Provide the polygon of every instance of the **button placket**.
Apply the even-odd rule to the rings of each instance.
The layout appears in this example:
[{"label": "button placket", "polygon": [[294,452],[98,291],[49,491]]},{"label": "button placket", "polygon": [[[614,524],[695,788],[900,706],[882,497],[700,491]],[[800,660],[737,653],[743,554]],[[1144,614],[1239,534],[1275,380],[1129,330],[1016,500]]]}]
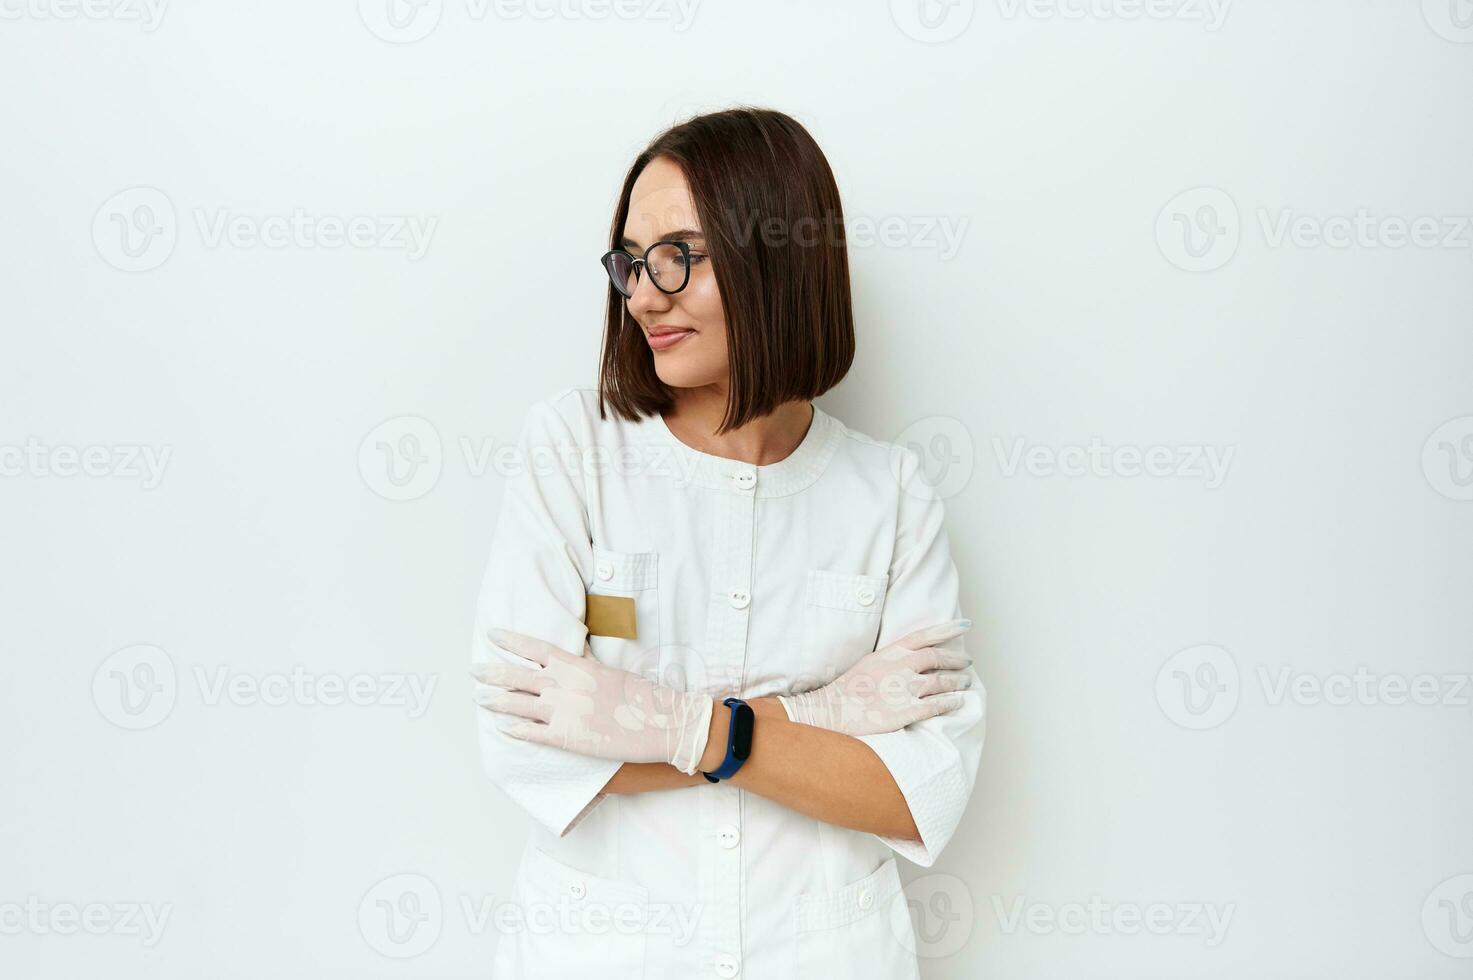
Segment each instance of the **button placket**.
[{"label": "button placket", "polygon": [[[739,693],[743,687],[752,595],[757,475],[754,469],[738,467],[727,471],[726,492],[715,495],[716,519],[710,581],[713,589],[708,609],[706,663],[711,695],[718,697]],[[700,867],[711,876],[703,889],[707,903],[702,916],[702,931],[718,977],[737,977],[742,953],[743,851],[741,844],[741,791],[724,783],[703,787],[706,851]],[[715,709],[724,716],[729,710],[718,702]]]}]

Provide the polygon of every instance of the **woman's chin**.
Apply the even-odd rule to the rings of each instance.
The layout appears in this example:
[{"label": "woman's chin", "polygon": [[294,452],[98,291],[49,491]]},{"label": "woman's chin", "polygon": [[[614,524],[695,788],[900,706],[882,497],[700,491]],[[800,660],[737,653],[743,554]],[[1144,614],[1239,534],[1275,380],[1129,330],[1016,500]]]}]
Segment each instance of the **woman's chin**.
[{"label": "woman's chin", "polygon": [[678,388],[694,388],[714,384],[724,378],[724,371],[719,370],[715,371],[704,369],[703,365],[689,363],[689,359],[684,359],[676,355],[656,355],[654,362],[656,373],[662,383],[668,386]]}]

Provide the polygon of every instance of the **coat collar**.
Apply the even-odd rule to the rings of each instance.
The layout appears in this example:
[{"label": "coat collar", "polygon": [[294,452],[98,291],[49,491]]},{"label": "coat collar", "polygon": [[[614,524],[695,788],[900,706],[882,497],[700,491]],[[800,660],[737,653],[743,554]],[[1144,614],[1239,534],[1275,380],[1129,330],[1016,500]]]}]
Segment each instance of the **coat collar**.
[{"label": "coat collar", "polygon": [[678,482],[739,494],[754,494],[759,497],[783,496],[798,492],[813,484],[822,474],[837,448],[844,426],[813,402],[813,416],[806,434],[796,449],[782,460],[770,464],[758,465],[705,453],[687,445],[674,435],[659,412],[642,419],[641,426],[651,443],[667,450],[673,455],[673,472]]}]

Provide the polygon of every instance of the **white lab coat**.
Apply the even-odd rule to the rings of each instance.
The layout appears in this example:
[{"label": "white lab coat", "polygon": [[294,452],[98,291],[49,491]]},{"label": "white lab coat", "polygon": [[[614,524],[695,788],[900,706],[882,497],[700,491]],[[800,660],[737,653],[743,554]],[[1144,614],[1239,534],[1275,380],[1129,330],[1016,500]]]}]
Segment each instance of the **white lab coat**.
[{"label": "white lab coat", "polygon": [[[815,405],[813,421],[798,449],[778,463],[756,466],[699,452],[678,441],[658,414],[633,424],[612,414],[600,420],[596,388],[568,388],[531,407],[520,439],[520,471],[509,475],[476,614],[473,661],[524,662],[481,639],[492,625],[535,636],[575,653],[584,650],[586,593],[634,598],[638,638],[589,637],[591,651],[599,660],[681,687],[723,696],[756,697],[812,689],[840,674],[863,655],[915,629],[960,617],[957,575],[943,526],[943,504],[924,482],[916,453],[853,431]],[[621,764],[508,737],[490,712],[477,710],[484,769],[495,784],[534,819],[509,904],[498,921],[494,980],[530,978],[887,978],[917,977],[915,942],[894,855],[930,867],[950,839],[971,794],[984,736],[985,692],[974,671],[961,709],[899,731],[862,737],[889,769],[908,804],[923,841],[891,839],[826,824],[724,783],[625,796],[598,793]],[[944,646],[963,651],[960,637]]]}]

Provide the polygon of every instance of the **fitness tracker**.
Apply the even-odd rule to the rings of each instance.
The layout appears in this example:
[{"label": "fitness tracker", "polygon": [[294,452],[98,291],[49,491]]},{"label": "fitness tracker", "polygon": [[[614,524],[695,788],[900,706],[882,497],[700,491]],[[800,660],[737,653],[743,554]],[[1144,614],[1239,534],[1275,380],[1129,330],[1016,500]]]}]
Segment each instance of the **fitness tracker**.
[{"label": "fitness tracker", "polygon": [[733,697],[727,697],[722,703],[731,709],[729,733],[726,755],[721,765],[715,771],[702,773],[707,780],[714,783],[729,778],[737,772],[750,754],[755,716],[751,707],[743,700]]}]

